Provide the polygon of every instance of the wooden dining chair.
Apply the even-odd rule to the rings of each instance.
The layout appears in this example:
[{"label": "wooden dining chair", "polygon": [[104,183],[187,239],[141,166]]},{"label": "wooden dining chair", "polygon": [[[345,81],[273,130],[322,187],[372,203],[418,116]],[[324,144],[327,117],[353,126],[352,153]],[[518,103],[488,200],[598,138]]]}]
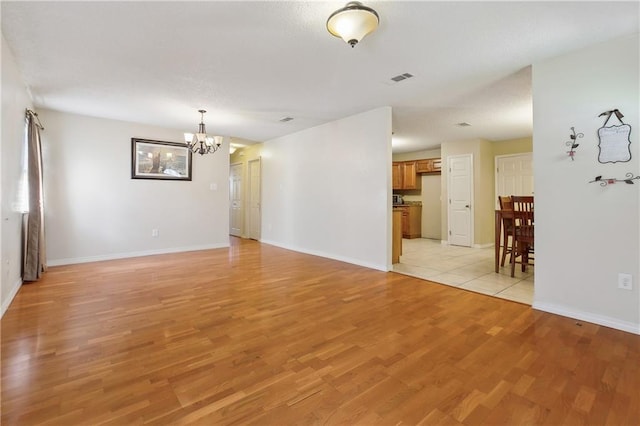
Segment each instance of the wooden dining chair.
[{"label": "wooden dining chair", "polygon": [[511,196],[513,204],[513,229],[514,245],[511,257],[511,277],[515,276],[515,264],[519,262],[522,266],[522,272],[526,271],[527,266],[534,266],[534,201],[533,196]]},{"label": "wooden dining chair", "polygon": [[513,205],[513,209],[516,211],[525,211],[534,212],[534,196],[518,196],[512,195],[511,198]]},{"label": "wooden dining chair", "polygon": [[513,231],[513,218],[511,213],[513,210],[513,203],[510,196],[498,196],[500,208],[502,212],[502,253],[500,266],[504,266],[507,254],[512,254],[514,242]]}]

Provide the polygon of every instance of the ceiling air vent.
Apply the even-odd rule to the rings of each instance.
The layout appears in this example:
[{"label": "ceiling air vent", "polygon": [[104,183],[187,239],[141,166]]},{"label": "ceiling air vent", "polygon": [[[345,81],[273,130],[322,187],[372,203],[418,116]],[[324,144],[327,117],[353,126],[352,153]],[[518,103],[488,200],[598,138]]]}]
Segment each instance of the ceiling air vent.
[{"label": "ceiling air vent", "polygon": [[291,117],[287,116],[288,117],[281,118],[279,121],[284,123],[285,122],[291,121],[295,118]]},{"label": "ceiling air vent", "polygon": [[396,82],[396,83],[413,77],[413,75],[409,73],[404,73],[399,75],[398,75],[391,78],[392,81]]}]

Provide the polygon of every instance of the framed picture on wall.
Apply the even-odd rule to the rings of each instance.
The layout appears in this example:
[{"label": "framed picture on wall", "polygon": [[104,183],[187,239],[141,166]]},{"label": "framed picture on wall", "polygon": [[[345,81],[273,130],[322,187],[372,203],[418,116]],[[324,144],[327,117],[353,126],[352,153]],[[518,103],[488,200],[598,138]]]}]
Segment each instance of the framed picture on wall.
[{"label": "framed picture on wall", "polygon": [[132,156],[131,179],[148,179],[177,180],[192,181],[192,152],[187,148],[185,144],[179,143],[132,138]]}]

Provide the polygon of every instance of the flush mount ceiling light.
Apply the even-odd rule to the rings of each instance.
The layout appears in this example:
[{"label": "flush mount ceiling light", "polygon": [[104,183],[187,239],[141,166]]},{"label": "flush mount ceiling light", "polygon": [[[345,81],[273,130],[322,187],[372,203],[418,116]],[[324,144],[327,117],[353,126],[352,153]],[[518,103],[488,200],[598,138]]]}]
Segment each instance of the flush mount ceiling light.
[{"label": "flush mount ceiling light", "polygon": [[207,110],[198,110],[201,114],[201,121],[198,126],[198,130],[196,134],[188,133],[184,133],[185,139],[185,143],[192,152],[202,155],[216,152],[220,147],[223,140],[223,136],[211,136],[207,135],[205,125],[203,121],[203,117]]},{"label": "flush mount ceiling light", "polygon": [[352,1],[347,3],[345,7],[337,10],[330,15],[326,23],[327,29],[331,34],[342,39],[353,47],[368,34],[372,32],[378,27],[379,21],[379,17],[376,11],[356,1]]}]

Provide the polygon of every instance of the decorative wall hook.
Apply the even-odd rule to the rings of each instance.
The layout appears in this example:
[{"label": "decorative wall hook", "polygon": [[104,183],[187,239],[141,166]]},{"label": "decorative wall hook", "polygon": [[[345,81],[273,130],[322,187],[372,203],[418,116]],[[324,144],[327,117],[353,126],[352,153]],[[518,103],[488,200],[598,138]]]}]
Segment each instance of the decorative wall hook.
[{"label": "decorative wall hook", "polygon": [[576,141],[579,138],[581,138],[585,135],[582,133],[577,133],[576,135],[575,128],[571,127],[572,134],[570,136],[571,140],[566,142],[566,146],[570,147],[570,150],[568,151],[567,152],[572,161],[574,160],[575,150],[579,145]]},{"label": "decorative wall hook", "polygon": [[610,178],[602,178],[602,176],[596,176],[593,180],[588,182],[591,183],[597,182],[604,187],[611,184],[615,184],[617,182],[624,182],[627,184],[634,184],[633,180],[640,180],[640,175],[636,175],[635,177],[633,173],[626,173],[625,177],[624,179]]}]

